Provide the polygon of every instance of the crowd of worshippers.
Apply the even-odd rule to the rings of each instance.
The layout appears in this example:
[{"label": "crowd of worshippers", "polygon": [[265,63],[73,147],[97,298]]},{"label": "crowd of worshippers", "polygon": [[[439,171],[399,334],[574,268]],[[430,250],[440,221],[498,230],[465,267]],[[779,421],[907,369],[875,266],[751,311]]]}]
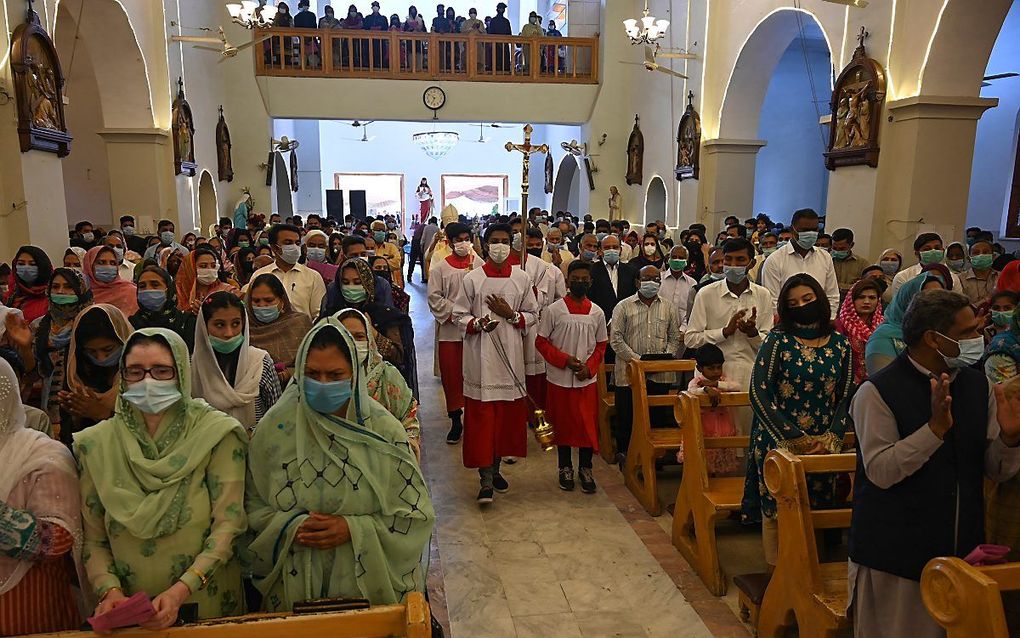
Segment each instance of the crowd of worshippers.
[{"label": "crowd of worshippers", "polygon": [[339,223],[312,215],[282,220],[252,214],[242,229],[224,217],[205,238],[190,232],[179,238],[171,221],[159,221],[155,236],[141,236],[131,215],[122,217],[119,229],[104,232],[89,222],[78,223],[60,263],[36,246],[21,246],[7,270],[0,310],[0,508],[0,636],[77,629],[84,617],[109,613],[141,591],[151,597],[155,613],[141,625],[154,631],[175,624],[185,603],[189,617],[203,619],[255,611],[289,611],[296,601],[333,597],[366,598],[372,604],[398,603],[412,590],[423,591],[434,512],[421,472],[415,346],[402,279],[401,235],[393,216]]},{"label": "crowd of worshippers", "polygon": [[[671,234],[660,220],[634,230],[627,221],[590,220],[533,209],[526,218],[490,219],[478,240],[476,227],[451,221],[443,228],[450,255],[428,267],[428,303],[439,327],[437,357],[451,423],[447,443],[463,442],[463,464],[479,471],[478,504],[487,505],[510,487],[502,465],[527,453],[527,425],[539,408],[554,426],[560,489],[596,492],[591,460],[598,449],[596,376],[603,361],[616,363],[607,385],[615,392],[616,414],[612,428],[621,469],[630,443],[634,403],[627,364],[635,360],[694,358],[697,371],[688,379],[669,372],[647,375],[645,392],[659,395],[681,390],[707,395],[716,406],[723,392],[748,392],[751,410],[712,408],[702,415],[706,436],[749,435],[746,465],[733,450],[710,450],[705,461],[713,474],[745,475],[741,520],[761,527],[766,562],[774,566],[778,551],[777,507],[762,474],[767,453],[780,448],[799,454],[841,453],[846,433],[854,432],[859,460],[849,541],[850,589],[857,636],[942,634],[924,609],[918,583],[924,563],[936,556],[966,556],[986,539],[1009,547],[1020,547],[1020,398],[1020,261],[979,228],[967,229],[965,241],[945,245],[937,233],[921,233],[914,240],[911,264],[896,250],[884,250],[876,264],[856,253],[850,228],[821,233],[822,219],[811,209],[794,211],[790,226],[776,227],[765,217],[729,220],[711,244],[701,223]],[[850,483],[813,475],[808,483],[811,500],[820,507],[847,501]],[[1000,484],[985,495],[983,477]],[[651,423],[672,424],[671,412]]]},{"label": "crowd of worshippers", "polygon": [[[722,451],[708,460],[712,472],[746,472],[743,519],[761,525],[767,561],[776,562],[776,507],[762,479],[763,458],[774,448],[814,455],[841,451],[846,432],[855,431],[860,459],[850,540],[851,584],[859,629],[879,620],[920,632],[932,623],[921,606],[917,580],[924,562],[935,555],[964,555],[983,541],[1019,546],[1020,394],[1014,384],[1020,362],[1020,263],[977,227],[949,247],[933,232],[918,235],[910,265],[897,250],[884,251],[875,265],[856,253],[850,229],[821,233],[822,220],[810,208],[793,212],[790,226],[776,227],[766,217],[735,223],[710,242],[704,224],[670,232],[660,220],[643,226],[545,211],[466,218],[450,206],[403,235],[398,217],[341,220],[253,215],[179,237],[172,221],[162,219],[151,237],[138,232],[130,215],[106,233],[90,222],[78,223],[58,267],[40,247],[23,246],[3,268],[0,336],[0,634],[10,635],[74,629],[85,616],[106,614],[144,591],[157,612],[142,625],[155,631],[175,623],[186,604],[189,617],[210,618],[260,610],[287,611],[298,601],[328,597],[368,598],[372,605],[399,602],[412,590],[423,591],[435,514],[420,470],[416,336],[408,314],[411,278],[418,268],[436,325],[434,350],[450,422],[447,444],[462,444],[463,465],[479,472],[478,504],[487,506],[510,489],[503,464],[525,457],[537,407],[554,426],[559,488],[595,493],[592,460],[598,449],[596,376],[603,360],[618,365],[609,383],[618,404],[612,433],[622,460],[630,442],[632,398],[626,364],[634,359],[693,358],[698,366],[692,379],[650,374],[646,390],[654,394],[682,389],[716,398],[723,392],[750,392],[750,419],[720,408],[705,424],[708,435],[750,434],[746,471]],[[834,503],[843,488],[830,479],[810,482],[813,500]],[[1002,483],[984,494],[983,476]]]}]

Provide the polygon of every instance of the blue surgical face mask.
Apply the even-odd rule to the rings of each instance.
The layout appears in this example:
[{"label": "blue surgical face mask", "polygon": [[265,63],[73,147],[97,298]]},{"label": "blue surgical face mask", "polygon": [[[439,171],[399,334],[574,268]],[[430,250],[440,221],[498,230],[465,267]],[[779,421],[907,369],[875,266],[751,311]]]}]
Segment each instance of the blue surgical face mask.
[{"label": "blue surgical face mask", "polygon": [[949,367],[954,369],[967,368],[977,363],[983,356],[985,347],[984,342],[984,338],[980,336],[973,338],[956,341],[939,333],[935,333],[947,340],[957,344],[959,349],[959,354],[953,357],[946,356],[940,352]]},{"label": "blue surgical face mask", "polygon": [[118,262],[122,262],[124,258],[124,249],[119,247],[113,247],[112,249],[118,261]]},{"label": "blue surgical face mask", "polygon": [[779,247],[777,243],[777,246],[770,247],[762,249],[762,254],[767,257],[768,256],[775,252]]},{"label": "blue surgical face mask", "polygon": [[920,263],[923,265],[927,265],[941,263],[945,257],[945,251],[940,249],[931,249],[933,250],[920,251],[919,256]]},{"label": "blue surgical face mask", "polygon": [[57,333],[51,333],[49,337],[49,345],[54,348],[59,350],[67,347],[71,339],[72,325],[67,325],[65,328]]},{"label": "blue surgical face mask", "polygon": [[143,308],[150,311],[157,311],[163,308],[166,302],[167,296],[166,290],[157,290],[145,290],[139,291],[137,296],[139,305]]},{"label": "blue surgical face mask", "polygon": [[639,289],[640,296],[646,299],[650,299],[654,297],[658,294],[661,287],[661,283],[657,281],[641,281]]},{"label": "blue surgical face mask", "polygon": [[333,414],[342,408],[350,399],[352,395],[352,385],[350,380],[322,383],[309,378],[304,378],[304,396],[310,408],[321,414]]},{"label": "blue surgical face mask", "polygon": [[798,245],[805,250],[809,250],[813,248],[818,238],[819,233],[816,231],[800,231],[796,240]]},{"label": "blue surgical face mask", "polygon": [[173,243],[175,238],[175,234],[171,231],[164,231],[160,233],[160,238],[163,243],[167,245]]},{"label": "blue surgical face mask", "polygon": [[776,250],[786,247],[790,243],[789,240],[781,240],[777,242]]},{"label": "blue surgical face mask", "polygon": [[580,257],[583,261],[587,261],[589,262],[594,261],[598,254],[594,251],[586,250],[582,250],[580,253]]},{"label": "blue surgical face mask", "polygon": [[290,245],[285,245],[280,248],[281,252],[281,258],[285,263],[293,265],[297,263],[301,255],[301,247],[296,244],[288,244]]},{"label": "blue surgical face mask", "polygon": [[615,265],[619,263],[620,257],[620,251],[615,249],[607,249],[603,251],[603,261],[607,264],[611,265]]},{"label": "blue surgical face mask", "polygon": [[17,264],[15,268],[17,276],[22,282],[29,285],[34,284],[38,277],[38,265]]},{"label": "blue surgical face mask", "polygon": [[108,265],[98,265],[94,267],[95,278],[104,283],[110,283],[116,280],[119,275],[117,266]]},{"label": "blue surgical face mask", "polygon": [[994,255],[988,254],[980,254],[971,256],[971,263],[973,267],[978,270],[985,270],[992,267],[994,259]]},{"label": "blue surgical face mask", "polygon": [[1014,311],[1011,310],[1007,311],[998,311],[994,310],[990,312],[991,318],[994,325],[1000,327],[1005,327],[1010,325]]},{"label": "blue surgical face mask", "polygon": [[104,359],[98,359],[94,357],[86,351],[85,353],[87,358],[95,365],[104,368],[118,367],[123,349],[122,345],[113,351]]},{"label": "blue surgical face mask", "polygon": [[146,377],[139,381],[128,386],[121,396],[145,414],[160,414],[178,402],[182,397],[176,379],[166,380],[157,380]]},{"label": "blue surgical face mask", "polygon": [[950,259],[946,262],[951,271],[958,273],[962,272],[966,266],[966,261],[963,259]]},{"label": "blue surgical face mask", "polygon": [[847,259],[850,254],[850,250],[831,250],[832,259],[841,261]]},{"label": "blue surgical face mask", "polygon": [[373,238],[377,244],[381,244],[385,242],[386,236],[386,231],[373,231]]},{"label": "blue surgical face mask", "polygon": [[709,276],[711,280],[717,281],[721,280],[725,278],[725,271],[719,272],[709,272]]},{"label": "blue surgical face mask", "polygon": [[884,275],[892,275],[896,273],[899,269],[900,264],[898,260],[882,260],[879,264],[883,271]]},{"label": "blue surgical face mask", "polygon": [[367,299],[367,292],[363,285],[357,284],[346,284],[341,286],[341,293],[345,300],[351,303],[361,303]]},{"label": "blue surgical face mask", "polygon": [[747,269],[746,266],[723,266],[723,274],[727,281],[733,284],[740,284],[745,280],[747,275],[746,273]]},{"label": "blue surgical face mask", "polygon": [[308,261],[315,262],[325,262],[326,258],[326,248],[321,248],[311,247],[306,249],[306,253]]},{"label": "blue surgical face mask", "polygon": [[209,334],[209,342],[211,347],[217,352],[221,354],[229,354],[235,352],[242,344],[244,340],[244,333],[241,332],[229,339],[222,339]]},{"label": "blue surgical face mask", "polygon": [[600,243],[604,238],[608,236],[608,233],[604,232],[600,232],[595,235]]},{"label": "blue surgical face mask", "polygon": [[251,308],[256,319],[260,322],[266,324],[276,321],[279,318],[280,312],[279,306],[275,306],[258,307],[258,306]]}]

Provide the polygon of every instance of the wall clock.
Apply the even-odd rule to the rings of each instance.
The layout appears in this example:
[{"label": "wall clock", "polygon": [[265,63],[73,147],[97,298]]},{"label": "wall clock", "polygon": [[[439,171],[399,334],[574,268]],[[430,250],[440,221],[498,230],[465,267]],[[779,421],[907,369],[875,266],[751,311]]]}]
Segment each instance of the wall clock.
[{"label": "wall clock", "polygon": [[438,86],[431,86],[426,89],[423,94],[423,102],[426,107],[433,111],[433,119],[438,119],[438,111],[445,105],[446,99],[446,95],[443,89]]}]

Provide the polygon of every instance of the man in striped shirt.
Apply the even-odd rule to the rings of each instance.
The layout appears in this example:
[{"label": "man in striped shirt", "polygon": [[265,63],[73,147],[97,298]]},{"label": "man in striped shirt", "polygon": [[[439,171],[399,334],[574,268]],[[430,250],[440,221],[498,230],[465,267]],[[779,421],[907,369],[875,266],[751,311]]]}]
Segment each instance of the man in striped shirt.
[{"label": "man in striped shirt", "polygon": [[[629,380],[628,365],[631,361],[641,359],[643,355],[668,353],[674,355],[678,352],[682,341],[678,312],[673,304],[659,296],[661,285],[661,271],[654,266],[646,266],[639,271],[638,293],[620,301],[614,310],[611,323],[610,344],[616,354],[617,361],[614,373],[617,414],[614,431],[619,456],[625,455],[629,445],[632,423],[632,395]],[[665,394],[676,380],[674,373],[658,373],[647,376],[646,387],[649,394]]]}]

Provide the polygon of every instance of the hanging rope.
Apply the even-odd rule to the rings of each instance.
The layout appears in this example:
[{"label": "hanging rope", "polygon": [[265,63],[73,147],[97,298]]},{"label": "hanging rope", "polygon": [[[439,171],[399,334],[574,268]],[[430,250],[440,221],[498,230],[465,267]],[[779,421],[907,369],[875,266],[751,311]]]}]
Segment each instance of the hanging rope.
[{"label": "hanging rope", "polygon": [[[811,101],[816,114],[816,123],[821,121],[822,114],[819,107],[819,102],[815,85],[815,80],[809,54],[806,45],[804,23],[800,0],[794,0],[795,14],[798,26],[800,46],[805,65],[807,75],[811,94]],[[826,136],[819,124],[818,131],[822,148],[826,148],[827,144]]]}]

